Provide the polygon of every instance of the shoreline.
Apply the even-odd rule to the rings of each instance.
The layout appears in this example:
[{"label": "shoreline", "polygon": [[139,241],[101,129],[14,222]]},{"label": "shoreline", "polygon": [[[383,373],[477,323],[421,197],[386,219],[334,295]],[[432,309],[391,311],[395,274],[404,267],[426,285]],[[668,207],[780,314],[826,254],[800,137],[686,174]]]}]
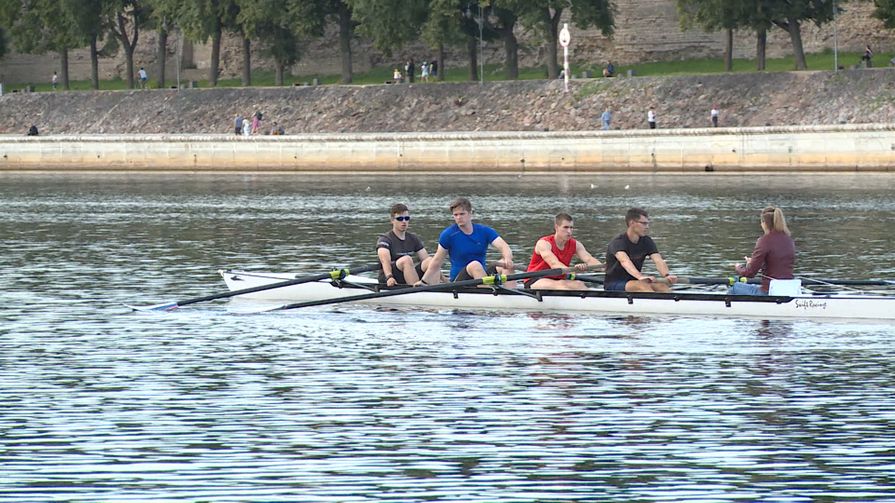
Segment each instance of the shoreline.
[{"label": "shoreline", "polygon": [[839,125],[589,131],[539,132],[331,133],[244,137],[220,134],[197,135],[181,134],[56,135],[32,137],[0,135],[0,172],[165,172],[350,174],[413,173],[425,174],[453,172],[488,174],[625,173],[692,173],[895,172],[895,124],[845,124]]}]

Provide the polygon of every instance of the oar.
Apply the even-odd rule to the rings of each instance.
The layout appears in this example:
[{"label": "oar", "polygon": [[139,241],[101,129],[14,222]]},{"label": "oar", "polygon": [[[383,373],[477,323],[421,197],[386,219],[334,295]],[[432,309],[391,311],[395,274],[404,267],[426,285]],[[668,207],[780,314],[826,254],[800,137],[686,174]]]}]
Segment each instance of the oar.
[{"label": "oar", "polygon": [[853,280],[831,279],[820,279],[800,277],[799,279],[806,284],[834,285],[839,286],[895,286],[895,280]]},{"label": "oar", "polygon": [[343,279],[349,275],[380,269],[382,264],[378,263],[352,268],[335,269],[329,272],[310,276],[299,277],[294,279],[238,290],[226,292],[155,305],[142,307],[127,306],[136,311],[164,311],[173,310],[183,306],[207,301],[225,298],[262,291],[306,283],[328,279],[337,280]]},{"label": "oar", "polygon": [[294,303],[263,310],[262,312],[293,309],[375,299],[418,293],[451,290],[467,287],[473,287],[481,285],[500,285],[509,281],[550,276],[557,276],[565,274],[564,269],[551,269],[532,272],[527,272],[510,275],[498,275],[486,276],[481,278],[416,287],[408,287],[404,288],[343,297],[330,298]]},{"label": "oar", "polygon": [[[761,279],[730,276],[732,277],[692,277],[678,276],[675,284],[693,284],[716,285],[731,285],[736,282],[740,282],[754,284],[761,284]],[[602,277],[590,276],[583,276],[579,275],[574,278],[587,282],[601,284],[606,280]],[[671,283],[665,278],[661,277],[654,277],[654,282],[667,284]]]},{"label": "oar", "polygon": [[[676,284],[693,284],[716,285],[725,285],[730,286],[737,282],[753,284],[760,284],[762,279],[756,278],[748,278],[740,276],[716,277],[692,277],[678,276]],[[820,279],[799,277],[803,284],[808,284],[838,286],[895,286],[895,280],[854,280],[832,279]],[[593,283],[604,283],[604,278],[590,275],[586,276],[578,275],[575,279]],[[658,277],[653,280],[662,283],[669,283],[665,278]]]}]

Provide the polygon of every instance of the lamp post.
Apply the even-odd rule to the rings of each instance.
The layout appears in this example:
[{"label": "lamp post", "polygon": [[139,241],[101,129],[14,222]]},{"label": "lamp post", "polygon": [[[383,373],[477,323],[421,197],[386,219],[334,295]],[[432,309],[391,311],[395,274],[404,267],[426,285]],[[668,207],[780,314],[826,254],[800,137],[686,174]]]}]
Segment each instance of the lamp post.
[{"label": "lamp post", "polygon": [[834,48],[834,72],[838,72],[839,67],[838,62],[838,39],[837,35],[836,14],[836,1],[832,0],[832,16],[833,26]]},{"label": "lamp post", "polygon": [[[479,63],[480,67],[479,76],[480,84],[484,84],[484,63],[483,40],[483,23],[484,21],[482,8],[480,4],[476,3],[478,10],[478,17],[475,19],[479,29]],[[466,17],[471,20],[473,17],[471,9],[471,4],[468,4],[466,12]]]},{"label": "lamp post", "polygon": [[570,41],[570,33],[568,29],[568,23],[564,23],[559,36],[559,41],[564,51],[564,62],[563,66],[564,84],[564,92],[568,93],[569,91],[570,68],[568,58],[568,48]]}]

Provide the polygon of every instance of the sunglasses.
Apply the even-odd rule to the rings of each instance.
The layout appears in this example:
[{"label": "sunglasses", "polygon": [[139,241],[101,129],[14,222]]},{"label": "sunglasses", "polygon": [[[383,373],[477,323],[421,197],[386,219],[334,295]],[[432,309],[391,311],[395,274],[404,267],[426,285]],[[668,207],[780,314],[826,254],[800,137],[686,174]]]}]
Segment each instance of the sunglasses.
[{"label": "sunglasses", "polygon": [[397,216],[393,218],[395,219],[395,220],[400,222],[409,221],[411,220],[411,216]]}]

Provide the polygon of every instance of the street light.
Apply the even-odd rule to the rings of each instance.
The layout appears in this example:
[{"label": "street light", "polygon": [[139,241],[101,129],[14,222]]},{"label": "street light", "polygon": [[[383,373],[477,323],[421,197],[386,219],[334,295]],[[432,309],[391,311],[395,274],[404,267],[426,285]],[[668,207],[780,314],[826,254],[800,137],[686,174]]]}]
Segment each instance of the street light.
[{"label": "street light", "polygon": [[832,16],[833,26],[834,48],[834,71],[838,72],[839,67],[838,62],[838,39],[837,35],[836,14],[836,1],[834,0],[832,2]]},{"label": "street light", "polygon": [[[478,17],[475,19],[479,29],[479,58],[480,69],[479,74],[480,80],[480,84],[484,84],[484,64],[483,41],[483,12],[480,4],[476,3],[478,10]],[[471,8],[471,4],[467,4],[466,15],[467,19],[473,19]]]}]

